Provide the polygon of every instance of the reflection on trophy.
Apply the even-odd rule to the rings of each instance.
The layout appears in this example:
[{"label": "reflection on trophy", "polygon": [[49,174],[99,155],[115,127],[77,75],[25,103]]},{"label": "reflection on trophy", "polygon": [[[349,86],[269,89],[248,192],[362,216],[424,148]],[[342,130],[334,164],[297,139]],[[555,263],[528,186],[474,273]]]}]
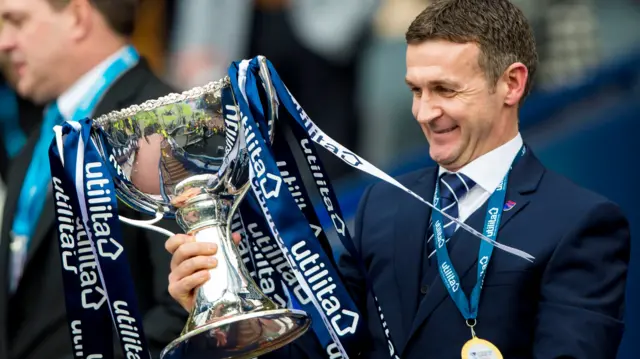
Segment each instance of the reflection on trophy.
[{"label": "reflection on trophy", "polygon": [[[260,291],[243,264],[237,249],[231,239],[230,222],[241,201],[250,188],[248,152],[242,146],[229,157],[229,130],[238,133],[240,128],[228,129],[223,115],[222,90],[230,85],[229,78],[178,94],[174,94],[102,116],[94,121],[93,138],[106,162],[111,164],[119,198],[136,210],[152,214],[160,212],[169,218],[174,216],[184,231],[195,235],[196,241],[217,243],[218,249],[218,267],[211,272],[211,280],[198,289],[194,308],[180,337],[172,342],[162,353],[162,358],[249,358],[259,356],[288,344],[300,336],[309,328],[310,319],[304,311],[281,308]],[[260,71],[269,103],[264,112],[273,127],[276,110],[275,97],[264,60]],[[268,132],[273,142],[273,128]]]}]

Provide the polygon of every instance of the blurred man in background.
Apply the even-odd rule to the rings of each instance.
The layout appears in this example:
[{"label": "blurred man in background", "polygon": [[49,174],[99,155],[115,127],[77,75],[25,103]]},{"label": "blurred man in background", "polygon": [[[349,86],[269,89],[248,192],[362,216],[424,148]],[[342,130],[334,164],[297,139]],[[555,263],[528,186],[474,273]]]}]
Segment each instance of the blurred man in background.
[{"label": "blurred man in background", "polygon": [[[17,76],[16,87],[19,95],[46,107],[42,123],[27,139],[23,150],[13,163],[6,181],[8,192],[3,219],[0,249],[0,359],[72,359],[72,349],[66,315],[57,233],[55,228],[48,151],[53,135],[52,128],[66,120],[77,120],[87,117],[94,117],[165,95],[173,90],[153,75],[146,62],[129,43],[128,39],[133,30],[138,0],[0,0],[0,11],[4,24],[0,37],[0,50],[6,54]],[[169,257],[164,251],[162,236],[124,225],[123,235],[149,345],[154,356],[180,332],[186,316],[171,300],[166,291]],[[121,204],[120,215],[136,219],[136,214]]]}]

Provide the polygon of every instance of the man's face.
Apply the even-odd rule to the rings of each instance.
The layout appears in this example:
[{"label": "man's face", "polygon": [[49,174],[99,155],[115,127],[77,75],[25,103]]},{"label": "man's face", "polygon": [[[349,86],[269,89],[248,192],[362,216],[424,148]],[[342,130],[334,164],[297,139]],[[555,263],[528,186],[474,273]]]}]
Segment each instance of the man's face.
[{"label": "man's face", "polygon": [[71,22],[65,11],[55,11],[46,0],[0,0],[0,14],[3,19],[3,26],[0,35],[0,50],[7,55],[10,64],[17,75],[17,91],[21,96],[29,98],[38,103],[43,103],[54,99],[61,93],[60,76],[57,70],[65,61],[65,55],[70,43],[69,31]]},{"label": "man's face", "polygon": [[456,171],[480,155],[491,149],[493,136],[500,135],[506,125],[500,117],[504,102],[503,93],[493,91],[478,63],[479,47],[473,43],[458,44],[442,40],[431,40],[418,44],[408,44],[406,56],[407,73],[406,80],[413,93],[412,113],[419,123],[430,145],[430,155],[434,161],[446,168]]}]

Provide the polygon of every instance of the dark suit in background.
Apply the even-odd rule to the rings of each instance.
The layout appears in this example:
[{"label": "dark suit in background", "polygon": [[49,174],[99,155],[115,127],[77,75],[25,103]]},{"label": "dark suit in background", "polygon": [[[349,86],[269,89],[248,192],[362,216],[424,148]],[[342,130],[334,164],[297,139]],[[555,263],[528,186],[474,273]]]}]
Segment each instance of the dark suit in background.
[{"label": "dark suit in background", "polygon": [[[30,245],[23,276],[14,294],[9,293],[8,273],[10,230],[20,189],[31,158],[33,149],[39,135],[39,128],[30,137],[24,150],[14,162],[7,179],[8,191],[0,243],[0,338],[0,359],[49,359],[72,358],[66,313],[57,234],[54,225],[54,209],[51,197],[46,202]],[[186,319],[186,312],[172,300],[167,291],[167,279],[169,272],[170,255],[164,250],[165,237],[156,233],[123,224],[122,228],[125,250],[128,257],[148,341],[154,357],[158,356],[163,347],[178,336]],[[94,117],[168,94],[173,90],[158,79],[150,70],[146,62],[142,59],[139,64],[127,72],[110,87],[96,109]],[[140,218],[138,214],[119,202],[120,214],[130,218]],[[175,232],[180,231],[175,223],[164,223],[163,226]]]},{"label": "dark suit in background", "polygon": [[[533,264],[496,248],[487,270],[480,302],[476,332],[479,337],[490,341],[500,349],[505,359],[553,359],[558,358],[593,359],[614,358],[623,332],[623,304],[630,245],[630,235],[627,221],[617,206],[603,197],[583,189],[545,168],[529,149],[510,175],[506,198],[517,204],[503,213],[497,240],[535,256]],[[364,194],[356,217],[354,243],[363,260],[401,358],[406,359],[459,359],[463,344],[472,337],[470,331],[438,275],[426,287],[420,284],[430,213],[430,208],[385,182],[371,186]],[[350,287],[360,286],[353,298],[364,299],[360,306],[373,337],[370,348],[364,348],[363,359],[389,359],[389,351],[372,298],[364,293],[363,280],[356,276],[350,258],[345,256],[340,270]],[[465,293],[469,296],[475,283],[480,239],[459,228],[448,245],[452,264],[458,273]],[[432,199],[438,170],[434,167],[401,176],[398,180],[425,199]],[[321,358],[321,350],[308,333],[296,343],[271,354],[268,358]],[[475,229],[481,230],[487,209],[487,202],[465,221]]]}]

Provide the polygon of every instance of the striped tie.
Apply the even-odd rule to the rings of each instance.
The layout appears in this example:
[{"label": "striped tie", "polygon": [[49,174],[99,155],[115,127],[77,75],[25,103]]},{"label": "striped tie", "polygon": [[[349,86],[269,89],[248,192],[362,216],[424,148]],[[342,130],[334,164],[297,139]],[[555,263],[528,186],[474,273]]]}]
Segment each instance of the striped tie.
[{"label": "striped tie", "polygon": [[[440,207],[442,211],[457,219],[459,215],[458,201],[475,186],[475,182],[463,174],[459,173],[443,173],[440,178]],[[447,241],[452,237],[457,226],[455,222],[444,216],[442,218],[444,224],[444,234]],[[429,259],[434,254],[435,250],[433,239],[433,231],[430,230],[430,235],[428,239],[428,255]]]}]

